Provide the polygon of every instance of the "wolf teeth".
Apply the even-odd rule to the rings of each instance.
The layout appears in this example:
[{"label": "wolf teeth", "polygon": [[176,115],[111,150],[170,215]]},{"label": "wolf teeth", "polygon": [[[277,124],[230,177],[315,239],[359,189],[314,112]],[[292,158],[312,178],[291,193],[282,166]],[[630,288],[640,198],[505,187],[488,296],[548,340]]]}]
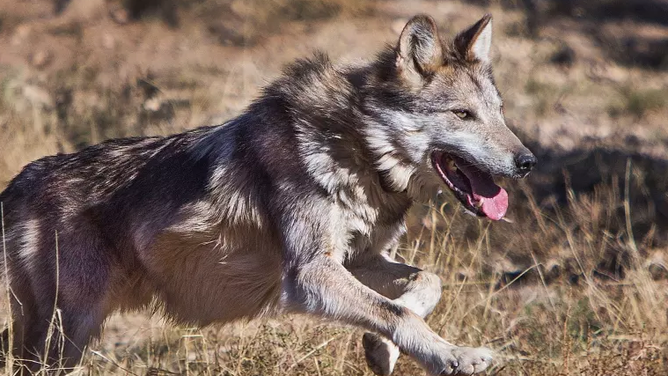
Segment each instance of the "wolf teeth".
[{"label": "wolf teeth", "polygon": [[483,200],[481,200],[476,202],[475,201],[474,206],[478,209],[482,208],[483,204]]}]

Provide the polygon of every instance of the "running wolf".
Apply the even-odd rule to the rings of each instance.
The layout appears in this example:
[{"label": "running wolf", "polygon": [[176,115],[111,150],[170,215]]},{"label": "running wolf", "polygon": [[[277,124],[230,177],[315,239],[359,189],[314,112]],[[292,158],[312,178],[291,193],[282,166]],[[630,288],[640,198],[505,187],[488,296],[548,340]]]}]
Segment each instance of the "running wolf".
[{"label": "running wolf", "polygon": [[78,364],[89,341],[100,334],[103,322],[114,311],[153,307],[180,324],[203,325],[289,312],[307,313],[368,329],[362,340],[368,364],[378,375],[390,375],[400,351],[410,356],[432,375],[468,375],[484,370],[493,361],[489,349],[454,346],[438,336],[423,321],[440,299],[441,285],[437,275],[391,260],[387,252],[404,232],[404,219],[413,201],[428,201],[442,186],[450,189],[468,212],[494,220],[502,219],[508,207],[508,193],[493,182],[495,177],[523,178],[530,172],[537,159],[505,125],[502,100],[493,80],[490,56],[492,22],[489,14],[451,40],[440,39],[434,19],[420,14],[407,23],[396,44],[380,52],[374,61],[364,66],[333,66],[323,53],[295,63],[238,117],[220,126],[206,127],[166,137],[149,137],[112,140],[69,154],[46,157],[27,165],[0,195],[5,235],[3,250],[11,295],[14,333],[10,350],[30,369],[37,362],[67,370]]}]

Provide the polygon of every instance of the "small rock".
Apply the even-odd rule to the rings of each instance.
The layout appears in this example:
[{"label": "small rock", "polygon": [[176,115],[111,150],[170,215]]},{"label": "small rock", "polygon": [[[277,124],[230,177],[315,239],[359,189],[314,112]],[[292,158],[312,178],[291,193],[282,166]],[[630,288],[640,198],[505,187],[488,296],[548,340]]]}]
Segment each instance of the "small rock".
[{"label": "small rock", "polygon": [[662,252],[655,252],[648,260],[645,265],[650,275],[653,280],[663,280],[668,279],[668,266]]},{"label": "small rock", "polygon": [[572,67],[576,60],[576,54],[574,50],[570,47],[564,44],[559,50],[554,53],[550,59],[550,62],[554,64],[569,68]]},{"label": "small rock", "polygon": [[655,280],[655,281],[668,279],[668,270],[664,265],[658,264],[651,264],[648,266],[648,270],[653,280]]},{"label": "small rock", "polygon": [[41,69],[47,66],[51,63],[53,56],[51,52],[47,50],[40,50],[30,55],[30,63],[36,68]]},{"label": "small rock", "polygon": [[116,9],[110,11],[110,16],[113,21],[119,24],[123,25],[128,23],[130,19],[129,13],[128,13],[127,9],[121,7],[121,8]]},{"label": "small rock", "polygon": [[18,26],[17,26],[14,33],[11,38],[11,44],[15,46],[20,45],[29,37],[32,31],[32,27],[30,25],[26,24],[22,24]]},{"label": "small rock", "polygon": [[460,269],[456,271],[456,277],[457,281],[461,282],[472,279],[473,275],[470,270],[466,269]]},{"label": "small rock", "polygon": [[37,86],[31,85],[27,85],[22,88],[23,97],[27,99],[33,106],[47,109],[53,107],[53,102],[51,97],[49,93],[44,89]]},{"label": "small rock", "polygon": [[174,118],[175,114],[175,107],[170,101],[161,99],[157,97],[146,100],[142,106],[144,111],[140,115],[142,121],[170,121]]},{"label": "small rock", "polygon": [[560,263],[556,260],[550,260],[545,263],[544,272],[544,277],[547,281],[551,281],[556,279],[560,277],[562,273],[563,269]]},{"label": "small rock", "polygon": [[213,22],[208,25],[207,28],[210,33],[217,38],[219,43],[226,46],[250,46],[257,42],[258,35],[243,28],[243,21],[232,19],[234,20],[219,21]]},{"label": "small rock", "polygon": [[64,18],[72,21],[83,22],[89,22],[98,19],[103,16],[106,5],[104,0],[70,0],[68,4],[64,9],[62,14]]},{"label": "small rock", "polygon": [[104,48],[109,49],[113,49],[115,46],[116,45],[115,40],[113,36],[109,34],[104,34],[102,40],[102,44]]},{"label": "small rock", "polygon": [[143,107],[145,110],[153,112],[157,112],[161,109],[162,105],[162,101],[158,98],[154,97],[144,102]]}]

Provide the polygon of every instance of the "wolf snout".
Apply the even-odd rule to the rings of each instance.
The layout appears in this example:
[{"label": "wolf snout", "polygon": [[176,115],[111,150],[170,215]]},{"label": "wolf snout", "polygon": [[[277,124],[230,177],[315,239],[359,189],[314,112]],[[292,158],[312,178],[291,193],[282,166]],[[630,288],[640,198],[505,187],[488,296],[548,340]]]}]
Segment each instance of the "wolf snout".
[{"label": "wolf snout", "polygon": [[537,159],[531,152],[528,151],[517,154],[515,158],[515,165],[518,173],[522,178],[529,174],[537,162]]}]

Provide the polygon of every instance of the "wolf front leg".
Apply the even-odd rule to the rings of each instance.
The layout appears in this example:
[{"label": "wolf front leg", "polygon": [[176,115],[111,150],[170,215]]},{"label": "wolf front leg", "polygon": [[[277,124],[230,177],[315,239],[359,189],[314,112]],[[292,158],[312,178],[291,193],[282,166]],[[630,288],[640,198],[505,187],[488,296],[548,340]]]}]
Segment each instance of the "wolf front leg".
[{"label": "wolf front leg", "polygon": [[[424,318],[433,311],[441,297],[441,282],[438,276],[411,266],[394,262],[384,255],[374,255],[372,259],[352,267],[348,268],[354,276],[364,284],[380,294],[409,309],[419,316]],[[400,353],[399,348],[389,339],[374,333],[368,332],[363,335],[363,344],[368,365],[375,374],[381,376],[391,375]]]},{"label": "wolf front leg", "polygon": [[[358,262],[349,268],[353,275],[364,284],[395,302],[409,309],[419,316],[423,318],[432,312],[440,299],[441,293],[441,279],[436,275],[411,266],[393,261],[387,255],[374,255],[371,259]],[[363,340],[367,362],[374,373],[382,376],[391,375],[401,350],[388,338],[374,333],[365,333]],[[482,348],[453,347],[453,351],[458,360],[457,374],[470,374],[482,371],[488,367],[492,359],[489,350]]]},{"label": "wolf front leg", "polygon": [[390,339],[399,349],[415,359],[432,375],[467,375],[484,369],[491,359],[488,354],[456,347],[448,343],[433,332],[424,322],[422,318],[402,305],[387,298],[361,283],[341,264],[332,258],[325,255],[321,256],[315,255],[308,263],[295,265],[286,272],[284,290],[288,305],[299,311],[345,322],[378,333]]}]

